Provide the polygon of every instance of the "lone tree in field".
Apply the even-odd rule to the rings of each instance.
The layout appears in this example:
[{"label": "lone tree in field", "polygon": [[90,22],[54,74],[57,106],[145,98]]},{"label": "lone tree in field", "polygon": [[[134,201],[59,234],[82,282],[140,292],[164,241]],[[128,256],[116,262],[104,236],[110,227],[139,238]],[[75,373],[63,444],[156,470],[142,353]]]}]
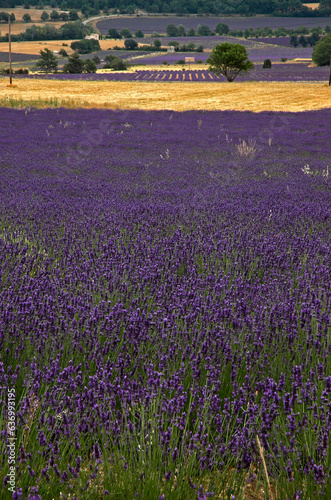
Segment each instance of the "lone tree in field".
[{"label": "lone tree in field", "polygon": [[206,60],[209,65],[209,70],[218,75],[221,74],[226,77],[229,82],[232,82],[237,76],[241,72],[245,73],[254,68],[253,63],[248,59],[248,55],[246,49],[243,45],[225,42],[219,45],[216,45],[212,51],[210,57]]},{"label": "lone tree in field", "polygon": [[315,64],[319,66],[326,66],[330,64],[331,52],[331,33],[329,33],[329,34],[320,40],[314,47],[314,49],[312,55],[312,59]]},{"label": "lone tree in field", "polygon": [[44,72],[57,72],[58,67],[58,63],[57,59],[53,53],[52,52],[52,51],[46,48],[45,50],[40,49],[40,57],[36,64],[37,68]]}]

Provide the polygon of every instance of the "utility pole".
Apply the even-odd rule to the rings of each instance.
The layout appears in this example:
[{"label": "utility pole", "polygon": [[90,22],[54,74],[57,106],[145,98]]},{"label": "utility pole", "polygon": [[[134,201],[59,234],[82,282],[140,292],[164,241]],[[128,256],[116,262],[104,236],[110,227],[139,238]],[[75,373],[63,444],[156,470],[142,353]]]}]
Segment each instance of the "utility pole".
[{"label": "utility pole", "polygon": [[9,71],[10,81],[10,85],[12,85],[12,64],[11,47],[11,20],[9,16]]}]

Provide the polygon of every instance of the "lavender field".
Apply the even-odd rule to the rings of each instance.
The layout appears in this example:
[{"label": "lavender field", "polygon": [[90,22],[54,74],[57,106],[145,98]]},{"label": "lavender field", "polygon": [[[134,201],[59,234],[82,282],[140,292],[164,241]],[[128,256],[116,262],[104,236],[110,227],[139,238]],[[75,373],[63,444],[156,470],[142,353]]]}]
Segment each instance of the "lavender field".
[{"label": "lavender field", "polygon": [[[25,75],[15,76],[15,78],[50,79],[56,80],[109,81],[141,81],[202,82],[226,81],[225,77],[221,75],[218,76],[207,70],[200,70],[178,69],[150,70],[137,70],[133,72],[98,73],[94,74],[57,74]],[[293,63],[294,64],[275,64],[269,69],[264,69],[261,65],[257,66],[248,74],[241,74],[236,78],[236,82],[245,81],[277,81],[281,82],[290,81],[296,82],[301,81],[323,81],[327,82],[329,77],[329,67],[311,67],[307,64]],[[157,64],[157,58],[153,58],[150,64]],[[159,65],[163,60],[167,61],[167,59],[159,59]],[[176,57],[172,61],[178,60]]]},{"label": "lavender field", "polygon": [[[297,113],[128,111],[1,109],[0,129],[0,350],[1,407],[8,405],[8,389],[14,390],[16,414],[15,479],[9,476],[7,439],[12,431],[5,413],[1,413],[1,499],[99,498],[181,500],[265,498],[306,500],[331,498],[330,442],[331,372],[330,220],[331,212],[329,127],[331,110]],[[261,458],[265,457],[267,476]]]},{"label": "lavender field", "polygon": [[227,24],[231,30],[243,30],[251,28],[260,28],[269,27],[273,29],[280,27],[294,29],[300,26],[305,26],[311,28],[319,26],[323,28],[330,24],[329,17],[311,17],[305,18],[261,16],[246,17],[238,16],[223,17],[175,16],[177,17],[167,16],[163,17],[159,16],[153,17],[154,16],[126,17],[122,17],[117,18],[105,19],[97,22],[97,27],[103,35],[107,35],[110,28],[114,28],[119,30],[125,27],[134,32],[141,29],[146,34],[151,34],[155,31],[161,33],[166,33],[166,28],[168,24],[174,24],[177,26],[182,23],[187,31],[192,28],[196,30],[198,25],[207,24],[213,31],[218,23],[222,22]]}]

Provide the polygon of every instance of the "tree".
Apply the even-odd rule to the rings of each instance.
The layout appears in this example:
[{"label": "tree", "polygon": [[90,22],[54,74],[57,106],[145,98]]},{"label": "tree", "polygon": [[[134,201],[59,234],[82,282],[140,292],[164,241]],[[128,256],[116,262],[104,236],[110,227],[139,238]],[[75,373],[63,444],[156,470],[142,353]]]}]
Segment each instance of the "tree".
[{"label": "tree", "polygon": [[219,35],[225,35],[229,33],[229,28],[227,24],[223,23],[218,23],[215,29],[215,33],[217,33]]},{"label": "tree", "polygon": [[122,37],[118,31],[117,30],[117,29],[112,28],[108,30],[108,37],[112,39],[121,39]]},{"label": "tree", "polygon": [[154,47],[159,48],[161,48],[161,41],[157,39],[153,42]]},{"label": "tree", "polygon": [[40,57],[36,64],[37,68],[44,72],[48,73],[51,72],[57,72],[58,66],[58,62],[55,56],[52,51],[46,48],[45,50],[40,49]]},{"label": "tree", "polygon": [[8,23],[10,17],[8,13],[2,11],[1,13],[0,11],[0,22],[3,21],[6,23]]},{"label": "tree", "polygon": [[124,28],[120,30],[120,33],[121,37],[126,38],[132,38],[132,34],[130,30],[126,28]]},{"label": "tree", "polygon": [[138,47],[138,43],[134,40],[132,39],[128,39],[124,41],[124,45],[126,50],[134,50]]},{"label": "tree", "polygon": [[312,55],[312,59],[315,64],[319,66],[326,66],[330,64],[331,48],[331,33],[330,33],[323,38],[315,45]]},{"label": "tree", "polygon": [[59,13],[55,10],[53,10],[50,15],[50,19],[53,21],[58,21],[59,19]]},{"label": "tree", "polygon": [[177,28],[178,30],[178,36],[186,36],[186,32],[185,28],[181,23],[180,26],[179,24]]},{"label": "tree", "polygon": [[316,44],[320,39],[320,38],[319,34],[315,31],[308,37],[307,36],[307,40],[310,45],[311,46],[315,46]]},{"label": "tree", "polygon": [[45,11],[43,11],[41,15],[41,20],[45,21],[44,22],[48,20],[49,20],[49,14]]},{"label": "tree", "polygon": [[103,67],[103,69],[122,70],[126,70],[127,68],[127,64],[121,59],[115,56],[111,55],[105,57],[106,64]]},{"label": "tree", "polygon": [[69,20],[71,21],[75,21],[79,19],[78,13],[77,10],[73,9],[74,10],[70,10],[69,15]]},{"label": "tree", "polygon": [[81,60],[79,54],[75,52],[73,52],[75,53],[68,57],[68,63],[64,65],[63,69],[63,73],[69,73],[71,74],[82,73],[84,68],[84,61]]},{"label": "tree", "polygon": [[68,21],[69,19],[69,15],[65,12],[63,12],[59,14],[59,18],[63,21]]},{"label": "tree", "polygon": [[296,47],[300,44],[299,43],[297,39],[297,36],[295,35],[291,35],[290,40],[290,45],[294,47]]},{"label": "tree", "polygon": [[252,62],[248,59],[247,49],[243,45],[225,42],[214,47],[209,58],[207,59],[207,63],[210,65],[208,69],[216,74],[221,74],[226,77],[229,82],[232,82],[240,72],[248,72],[255,67]]},{"label": "tree", "polygon": [[68,57],[68,54],[66,50],[64,49],[60,49],[59,54],[59,56],[66,57]]},{"label": "tree", "polygon": [[298,42],[303,46],[301,47],[307,47],[308,43],[308,42],[304,35],[301,35],[299,38]]},{"label": "tree", "polygon": [[188,36],[195,36],[195,30],[192,28],[188,30],[187,35]]},{"label": "tree", "polygon": [[138,30],[137,32],[136,30],[135,37],[138,38],[144,38],[144,34],[142,30]]},{"label": "tree", "polygon": [[168,24],[166,30],[167,36],[171,37],[175,37],[179,36],[178,32],[178,28],[173,24]]},{"label": "tree", "polygon": [[26,13],[26,14],[23,15],[22,20],[26,23],[32,22],[31,21],[31,17],[30,15]]},{"label": "tree", "polygon": [[92,59],[95,63],[96,64],[100,64],[101,60],[100,59],[96,54]]},{"label": "tree", "polygon": [[90,73],[94,73],[97,71],[97,67],[95,62],[94,61],[90,59],[86,59],[84,62],[83,72]]},{"label": "tree", "polygon": [[211,36],[212,33],[211,30],[208,25],[198,25],[197,34],[200,36]]},{"label": "tree", "polygon": [[12,23],[15,22],[16,18],[14,13],[11,13],[9,17],[10,18],[10,22]]},{"label": "tree", "polygon": [[78,41],[74,42],[71,43],[71,47],[74,51],[79,53],[80,54],[88,54],[94,51],[101,50],[100,46],[99,41],[95,40],[83,39]]}]

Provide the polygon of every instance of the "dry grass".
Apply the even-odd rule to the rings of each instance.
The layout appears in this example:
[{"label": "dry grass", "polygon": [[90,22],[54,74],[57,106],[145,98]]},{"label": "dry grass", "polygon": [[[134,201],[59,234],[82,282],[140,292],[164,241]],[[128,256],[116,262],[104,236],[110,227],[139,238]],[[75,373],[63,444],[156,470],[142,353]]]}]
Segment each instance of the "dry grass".
[{"label": "dry grass", "polygon": [[22,79],[16,81],[17,88],[7,87],[8,78],[0,78],[0,85],[1,104],[15,100],[23,105],[36,105],[38,99],[42,107],[47,107],[47,102],[53,102],[57,99],[60,104],[73,108],[78,107],[116,109],[133,109],[156,110],[168,109],[176,111],[181,111],[198,109],[205,110],[248,110],[257,112],[262,111],[299,111],[312,110],[331,107],[331,89],[327,83],[296,83],[256,82],[230,83],[178,82],[174,83],[166,82],[149,82],[65,81]]},{"label": "dry grass", "polygon": [[[71,43],[77,40],[58,40],[54,41],[14,42],[12,44],[12,53],[29,54],[34,54],[39,55],[40,49],[48,48],[53,51],[58,51],[64,48],[68,53],[68,54],[73,52],[70,48]],[[100,40],[100,46],[102,50],[107,50],[115,46],[124,47],[124,40]],[[0,52],[8,52],[8,42],[0,42]],[[52,23],[55,27],[59,27],[64,23],[60,22],[58,23]],[[67,43],[68,47],[64,46],[63,48],[63,43]],[[28,25],[24,24],[26,30]],[[1,28],[2,31],[2,25]]]}]

